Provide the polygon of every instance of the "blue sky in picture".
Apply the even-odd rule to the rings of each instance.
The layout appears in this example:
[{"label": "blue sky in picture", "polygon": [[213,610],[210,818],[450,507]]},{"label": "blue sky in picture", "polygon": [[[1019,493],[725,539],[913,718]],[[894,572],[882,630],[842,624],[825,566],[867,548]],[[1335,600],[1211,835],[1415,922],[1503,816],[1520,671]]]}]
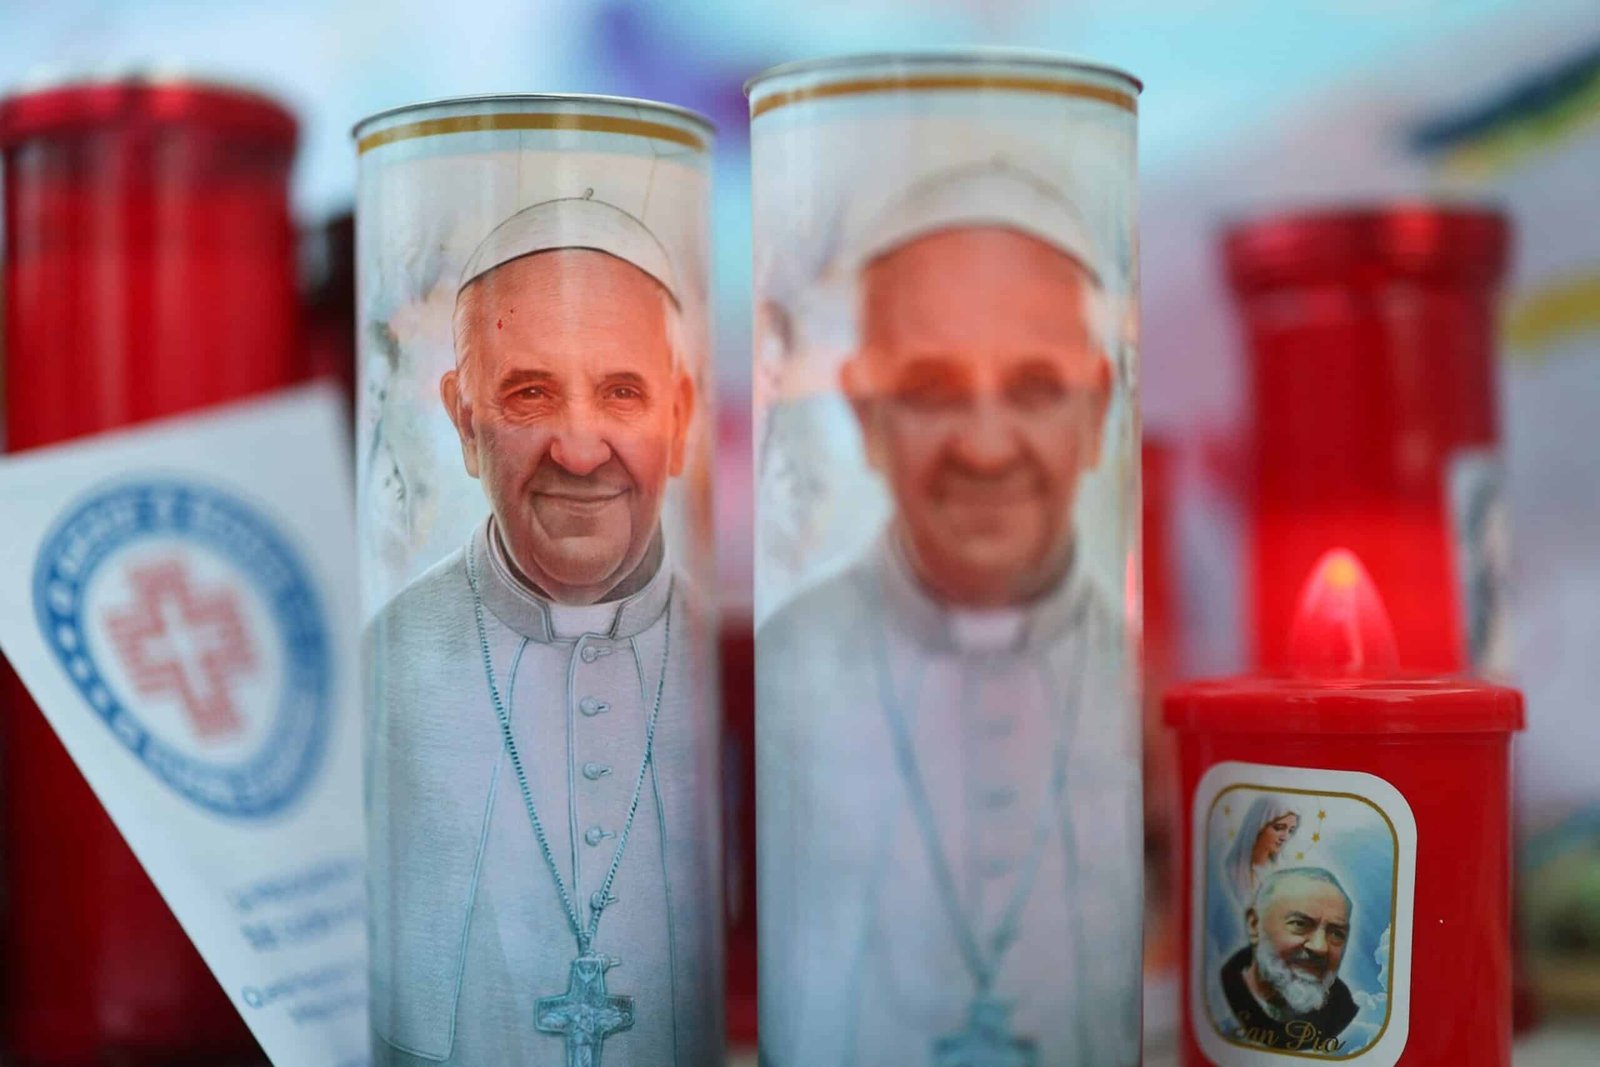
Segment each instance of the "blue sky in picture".
[{"label": "blue sky in picture", "polygon": [[[716,219],[719,287],[725,307],[741,308],[749,254],[744,78],[775,62],[835,52],[994,44],[1046,48],[1122,66],[1146,81],[1140,122],[1144,174],[1159,176],[1234,134],[1353,73],[1509,11],[1517,0],[1189,0],[824,0],[776,7],[739,0],[390,0],[384,4],[330,3],[313,0],[254,0],[201,4],[186,0],[0,0],[0,85],[13,86],[40,78],[152,68],[173,69],[258,84],[284,97],[302,116],[304,132],[295,201],[308,220],[347,208],[353,195],[354,159],[347,133],[354,122],[371,111],[418,99],[498,91],[589,91],[656,97],[703,110],[720,125]],[[745,324],[736,312],[721,323],[723,364],[736,388],[743,385]],[[1547,8],[1594,0],[1542,0]]]}]

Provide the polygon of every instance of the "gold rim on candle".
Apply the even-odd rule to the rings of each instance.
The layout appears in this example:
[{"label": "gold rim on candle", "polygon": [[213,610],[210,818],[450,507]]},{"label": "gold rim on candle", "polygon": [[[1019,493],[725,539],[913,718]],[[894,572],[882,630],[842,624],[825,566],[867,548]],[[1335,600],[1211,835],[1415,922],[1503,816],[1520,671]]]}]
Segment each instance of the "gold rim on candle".
[{"label": "gold rim on candle", "polygon": [[[708,119],[690,110],[652,101],[593,95],[527,94],[519,96],[467,97],[407,105],[377,113],[357,124],[353,131],[359,155],[388,144],[418,138],[459,133],[506,131],[566,131],[612,133],[662,141],[705,152],[715,127]],[[406,114],[446,108],[495,103],[529,105],[536,107],[604,106],[655,111],[704,128],[705,134],[674,124],[627,116],[600,114],[590,111],[542,110],[512,110],[462,114],[448,114],[389,126],[364,134],[374,123]]]}]

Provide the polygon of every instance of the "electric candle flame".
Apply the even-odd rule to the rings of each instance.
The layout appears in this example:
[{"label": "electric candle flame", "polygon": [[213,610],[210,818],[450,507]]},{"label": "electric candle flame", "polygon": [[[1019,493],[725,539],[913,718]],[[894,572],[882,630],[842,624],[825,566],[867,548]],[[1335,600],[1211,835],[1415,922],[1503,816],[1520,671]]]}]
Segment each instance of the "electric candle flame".
[{"label": "electric candle flame", "polygon": [[1319,677],[1380,677],[1392,674],[1399,668],[1394,630],[1380,596],[1368,572],[1353,553],[1343,548],[1327,551],[1315,565],[1302,590],[1289,639],[1289,659],[1297,675]]}]

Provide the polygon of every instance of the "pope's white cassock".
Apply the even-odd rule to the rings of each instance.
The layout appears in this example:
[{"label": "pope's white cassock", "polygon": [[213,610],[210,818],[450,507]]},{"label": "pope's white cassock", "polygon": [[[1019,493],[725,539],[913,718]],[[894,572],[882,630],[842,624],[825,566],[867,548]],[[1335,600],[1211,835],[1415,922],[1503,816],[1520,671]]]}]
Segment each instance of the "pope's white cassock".
[{"label": "pope's white cassock", "polygon": [[465,1067],[568,1067],[565,1039],[535,1030],[536,1000],[566,992],[577,943],[534,834],[503,742],[483,664],[468,576],[469,555],[478,581],[494,671],[554,858],[586,923],[610,864],[644,755],[649,712],[661,686],[653,762],[593,949],[621,961],[604,974],[609,994],[633,997],[634,1024],[603,1041],[604,1067],[700,1067],[721,1062],[721,998],[694,995],[719,983],[721,895],[717,882],[719,837],[716,730],[703,716],[710,694],[711,634],[682,579],[664,562],[648,585],[626,600],[580,608],[551,603],[518,581],[487,521],[469,542],[405,588],[376,618],[368,635],[370,875],[374,1043],[379,1064],[450,1064]]},{"label": "pope's white cassock", "polygon": [[[905,757],[920,775],[960,911],[986,947],[1008,910],[1016,906],[1016,940],[999,957],[992,993],[1009,1008],[1012,1034],[1036,1041],[1036,1067],[1120,1067],[1139,1063],[1141,864],[1137,724],[1123,624],[1076,568],[1046,598],[1017,611],[966,613],[939,605],[923,591],[889,535],[841,576],[804,593],[762,625],[757,637],[760,930],[763,1064],[767,1067],[915,1067],[1020,1061],[936,1059],[934,1041],[965,1029],[975,989],[917,812]],[[897,748],[897,718],[908,744]]]}]

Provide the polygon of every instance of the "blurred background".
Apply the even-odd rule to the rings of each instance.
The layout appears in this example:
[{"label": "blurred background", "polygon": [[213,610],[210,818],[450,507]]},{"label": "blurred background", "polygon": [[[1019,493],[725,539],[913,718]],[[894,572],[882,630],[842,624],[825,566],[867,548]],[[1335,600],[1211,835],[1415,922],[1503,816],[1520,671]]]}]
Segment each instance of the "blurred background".
[{"label": "blurred background", "polygon": [[[1518,740],[1523,980],[1528,1019],[1600,1011],[1600,672],[1600,347],[1600,7],[1592,0],[1211,0],[826,0],[777,7],[724,0],[502,0],[386,3],[3,0],[0,4],[0,85],[12,90],[63,78],[170,72],[255,86],[285,103],[300,123],[292,185],[308,367],[350,383],[353,371],[350,215],[356,169],[350,127],[376,110],[438,96],[525,91],[599,92],[656,98],[702,111],[718,124],[715,200],[720,568],[727,632],[730,826],[741,828],[750,713],[747,625],[751,552],[748,134],[742,81],[769,64],[826,53],[997,44],[1046,48],[1122,67],[1141,78],[1142,384],[1148,442],[1146,581],[1153,680],[1241,670],[1256,661],[1249,584],[1251,362],[1220,240],[1228,225],[1289,210],[1427,198],[1496,204],[1511,220],[1511,257],[1496,304],[1498,447],[1510,520],[1508,667],[1529,698],[1529,731]],[[1162,931],[1163,797],[1151,796],[1151,1028],[1172,1026],[1172,946]],[[748,858],[735,831],[729,895],[734,909],[733,994],[751,987]],[[754,1019],[748,1002],[729,1012],[737,1033],[748,1038]]]}]

